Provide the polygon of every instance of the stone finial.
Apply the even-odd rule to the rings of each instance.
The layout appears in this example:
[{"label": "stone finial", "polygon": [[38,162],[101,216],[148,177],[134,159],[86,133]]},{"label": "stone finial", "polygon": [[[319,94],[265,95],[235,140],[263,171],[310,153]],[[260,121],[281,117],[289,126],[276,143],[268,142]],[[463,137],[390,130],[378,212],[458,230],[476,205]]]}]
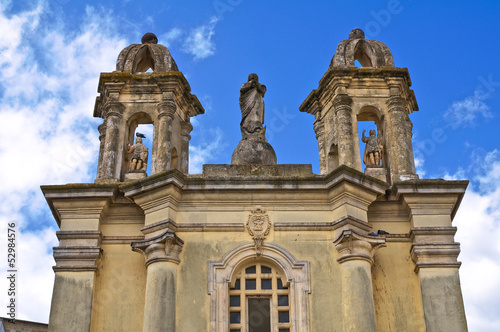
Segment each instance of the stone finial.
[{"label": "stone finial", "polygon": [[144,72],[151,68],[155,72],[163,72],[178,71],[178,68],[167,47],[158,43],[158,40],[155,34],[148,32],[141,38],[141,44],[132,44],[121,51],[118,57],[116,67],[117,72],[137,73]]},{"label": "stone finial", "polygon": [[349,35],[349,39],[341,41],[338,46],[336,52],[331,61],[330,68],[335,67],[355,67],[355,60],[359,61],[363,67],[394,67],[394,61],[390,49],[382,42],[374,40],[366,40],[364,33],[361,29],[358,28],[351,31]]},{"label": "stone finial", "polygon": [[157,44],[158,42],[158,40],[155,34],[149,32],[145,34],[144,35],[141,40],[141,43],[144,44]]},{"label": "stone finial", "polygon": [[242,139],[234,151],[231,160],[231,164],[240,165],[254,164],[271,165],[276,164],[276,155],[273,148],[267,141],[265,137],[264,114],[264,103],[263,99],[266,92],[266,85],[259,83],[257,74],[253,73],[248,76],[248,82],[244,83],[240,90],[240,97],[239,101],[242,118],[240,125],[242,135]]},{"label": "stone finial", "polygon": [[349,35],[349,39],[365,39],[365,35],[362,29],[356,28],[351,31]]}]

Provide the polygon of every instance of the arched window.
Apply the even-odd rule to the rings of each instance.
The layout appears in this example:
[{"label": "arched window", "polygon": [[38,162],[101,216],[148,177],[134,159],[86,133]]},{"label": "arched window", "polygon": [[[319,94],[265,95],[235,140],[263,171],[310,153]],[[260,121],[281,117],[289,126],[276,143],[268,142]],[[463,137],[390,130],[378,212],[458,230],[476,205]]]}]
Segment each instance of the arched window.
[{"label": "arched window", "polygon": [[242,267],[233,277],[229,286],[229,332],[269,332],[273,331],[286,332],[290,332],[291,323],[290,312],[290,294],[288,284],[281,271],[277,268],[267,262],[262,262],[256,263],[252,262]]},{"label": "arched window", "polygon": [[305,261],[298,261],[286,250],[274,244],[264,243],[259,254],[256,252],[254,243],[248,243],[240,246],[227,253],[219,262],[209,262],[209,293],[211,297],[211,332],[264,332],[268,331],[279,332],[309,332],[308,294],[310,293],[310,280],[309,263]]}]

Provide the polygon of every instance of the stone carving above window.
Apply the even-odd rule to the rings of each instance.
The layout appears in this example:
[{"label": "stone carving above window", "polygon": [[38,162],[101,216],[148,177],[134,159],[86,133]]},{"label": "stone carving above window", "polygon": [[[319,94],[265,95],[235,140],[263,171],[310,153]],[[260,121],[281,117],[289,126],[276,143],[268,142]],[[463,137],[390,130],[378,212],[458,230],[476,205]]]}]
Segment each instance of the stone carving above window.
[{"label": "stone carving above window", "polygon": [[249,233],[253,238],[255,243],[255,248],[258,254],[260,254],[263,241],[268,234],[271,228],[271,223],[268,216],[263,209],[259,208],[255,208],[252,213],[249,217],[246,225]]}]

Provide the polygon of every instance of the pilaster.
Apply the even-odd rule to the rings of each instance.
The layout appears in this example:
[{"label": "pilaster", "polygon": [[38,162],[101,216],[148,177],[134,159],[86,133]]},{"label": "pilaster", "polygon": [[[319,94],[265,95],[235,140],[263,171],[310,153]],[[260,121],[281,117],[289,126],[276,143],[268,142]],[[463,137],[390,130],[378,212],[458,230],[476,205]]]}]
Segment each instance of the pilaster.
[{"label": "pilaster", "polygon": [[59,245],[52,250],[56,264],[53,268],[55,272],[55,279],[49,323],[49,331],[89,331],[91,322],[91,312],[93,296],[95,275],[102,252],[100,245],[101,239],[100,224],[103,212],[115,194],[116,188],[109,186],[87,185],[79,186],[67,185],[63,186],[47,186],[41,187],[61,230],[57,234]]},{"label": "pilaster", "polygon": [[419,280],[426,326],[428,331],[467,331],[467,326],[458,272],[461,263],[457,261],[461,245],[453,240],[457,228],[451,225],[452,220],[465,191],[468,181],[420,180],[409,183],[400,183],[396,184],[397,193],[408,206],[411,218],[411,224],[410,237],[412,241],[412,246],[410,252]]},{"label": "pilaster", "polygon": [[377,331],[376,324],[372,282],[371,267],[375,250],[385,246],[385,239],[364,235],[372,228],[368,223],[352,218],[345,218],[334,223],[334,243],[339,255],[338,261],[340,265],[342,286],[343,320],[343,331]]},{"label": "pilaster", "polygon": [[175,331],[176,291],[177,268],[180,261],[179,256],[184,243],[175,233],[176,225],[170,220],[161,222],[147,226],[140,230],[146,235],[144,240],[132,242],[132,250],[143,254],[145,258],[145,264],[147,271],[143,331],[164,331],[171,332]]}]

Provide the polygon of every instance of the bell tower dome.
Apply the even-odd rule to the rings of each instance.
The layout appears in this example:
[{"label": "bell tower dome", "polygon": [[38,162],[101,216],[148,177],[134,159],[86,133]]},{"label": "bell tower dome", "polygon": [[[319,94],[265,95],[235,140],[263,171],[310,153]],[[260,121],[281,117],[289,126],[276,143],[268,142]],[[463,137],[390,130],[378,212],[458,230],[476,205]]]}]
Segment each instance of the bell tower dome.
[{"label": "bell tower dome", "polygon": [[[391,51],[383,42],[365,39],[364,32],[360,29],[353,29],[349,35],[349,39],[340,42],[332,59],[328,70],[320,81],[318,88],[312,91],[300,107],[300,111],[315,115],[314,128],[318,142],[321,174],[326,174],[343,165],[362,171],[362,162],[366,165],[365,173],[390,183],[401,180],[417,179],[412,144],[412,124],[408,116],[414,111],[418,111],[418,106],[413,92],[410,88],[411,82],[407,68],[395,67]],[[366,143],[363,154],[359,144],[358,121],[369,121],[374,124],[368,136],[362,133],[362,142]],[[356,59],[363,67],[355,67]]]},{"label": "bell tower dome", "polygon": [[[148,33],[143,36],[141,44],[133,44],[122,50],[118,57],[115,72],[109,73],[101,73],[94,112],[94,117],[100,117],[105,121],[99,126],[100,138],[100,148],[96,183],[119,182],[134,180],[146,177],[147,162],[151,161],[151,176],[172,169],[176,169],[184,173],[188,173],[190,133],[192,129],[189,118],[205,112],[196,95],[191,94],[188,82],[178,68],[167,47],[159,44],[156,36],[152,33]],[[152,150],[150,156],[148,150],[142,143],[143,135],[137,133],[138,137],[134,145],[134,134],[139,124],[153,124]]]}]

